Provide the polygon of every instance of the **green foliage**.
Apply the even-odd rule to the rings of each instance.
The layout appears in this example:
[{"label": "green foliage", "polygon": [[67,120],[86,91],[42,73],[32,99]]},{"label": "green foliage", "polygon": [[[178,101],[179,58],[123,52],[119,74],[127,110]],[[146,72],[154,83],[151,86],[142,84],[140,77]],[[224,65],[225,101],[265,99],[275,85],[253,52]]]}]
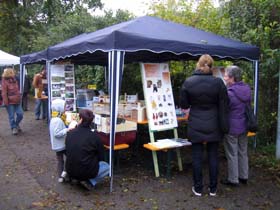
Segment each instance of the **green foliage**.
[{"label": "green foliage", "polygon": [[[280,26],[279,22],[280,18],[280,1],[278,0],[232,0],[222,6],[223,11],[229,15],[230,21],[230,29],[227,33],[233,38],[259,46],[261,51],[259,81],[259,109],[258,116],[260,128],[259,137],[263,141],[267,143],[276,141],[276,129],[277,123],[275,115],[277,109],[278,99],[274,96],[278,95],[278,78],[274,76],[277,75],[279,70],[280,44]],[[250,74],[252,79],[254,74]],[[246,69],[247,75],[249,75]]]},{"label": "green foliage", "polygon": [[141,72],[139,63],[134,63],[132,64],[128,64],[124,66],[123,76],[122,81],[121,92],[122,96],[125,92],[126,93],[130,95],[134,95],[138,93],[138,98],[140,99],[144,99],[143,89],[142,82]]},{"label": "green foliage", "polygon": [[280,172],[280,160],[278,160],[275,158],[275,154],[276,150],[275,144],[268,144],[268,145],[260,147],[258,147],[257,152],[250,155],[251,164],[257,167],[262,168],[266,168],[267,170],[265,171],[271,174],[279,174]]},{"label": "green foliage", "polygon": [[37,11],[42,1],[38,0],[33,2],[31,7],[31,1],[21,1],[24,3],[20,5],[19,1],[3,1],[0,5],[0,26],[1,30],[0,37],[0,45],[1,49],[14,54],[17,55],[27,52],[31,49],[29,44],[35,37],[39,35],[40,31],[42,30],[42,26],[37,14]]},{"label": "green foliage", "polygon": [[220,11],[219,9],[214,7],[212,1],[208,0],[200,0],[195,7],[194,1],[189,1],[181,0],[177,1],[173,0],[163,0],[156,3],[151,6],[154,16],[156,16],[179,23],[189,26],[195,27],[207,31],[222,35],[226,32],[229,22],[225,14]]}]

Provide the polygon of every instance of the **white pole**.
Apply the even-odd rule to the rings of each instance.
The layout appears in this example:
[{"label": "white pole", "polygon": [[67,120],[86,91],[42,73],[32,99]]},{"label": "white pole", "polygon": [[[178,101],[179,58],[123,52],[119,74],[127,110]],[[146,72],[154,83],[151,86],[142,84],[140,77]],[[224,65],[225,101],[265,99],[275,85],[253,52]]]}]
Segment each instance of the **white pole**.
[{"label": "white pole", "polygon": [[277,125],[277,134],[276,149],[276,159],[278,159],[279,161],[280,157],[280,115],[279,117],[280,111],[280,62],[278,65],[279,69],[278,82],[278,110]]},{"label": "white pole", "polygon": [[[258,87],[259,73],[258,64],[258,60],[257,60],[253,62],[254,64],[254,113],[257,117],[258,113],[257,115],[258,107]],[[257,145],[257,139],[255,135],[254,137],[254,149],[256,149]]]}]

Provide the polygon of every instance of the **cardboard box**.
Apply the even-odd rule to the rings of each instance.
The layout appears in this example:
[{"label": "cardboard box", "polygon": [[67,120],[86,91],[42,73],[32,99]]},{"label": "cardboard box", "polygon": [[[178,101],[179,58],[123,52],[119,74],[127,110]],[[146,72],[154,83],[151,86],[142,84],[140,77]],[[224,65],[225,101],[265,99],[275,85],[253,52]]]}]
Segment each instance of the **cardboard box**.
[{"label": "cardboard box", "polygon": [[134,121],[139,122],[146,121],[147,119],[146,111],[146,107],[139,107],[141,108],[133,109],[132,111],[132,115],[131,119]]},{"label": "cardboard box", "polygon": [[[137,123],[135,122],[119,118],[119,119],[121,122],[116,124],[116,132],[137,131]],[[110,117],[101,117],[99,126],[98,124],[97,127],[97,131],[100,132],[106,133],[110,133]]]}]

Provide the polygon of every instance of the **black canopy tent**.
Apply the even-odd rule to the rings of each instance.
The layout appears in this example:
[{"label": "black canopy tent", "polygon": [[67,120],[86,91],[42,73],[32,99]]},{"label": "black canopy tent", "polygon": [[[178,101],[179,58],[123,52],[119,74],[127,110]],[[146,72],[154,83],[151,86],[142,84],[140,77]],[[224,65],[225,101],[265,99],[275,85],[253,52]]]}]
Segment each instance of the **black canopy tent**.
[{"label": "black canopy tent", "polygon": [[[258,73],[258,61],[260,53],[259,48],[251,45],[236,41],[191,27],[160,19],[156,17],[144,16],[125,22],[108,27],[94,32],[82,34],[50,47],[45,50],[39,52],[21,56],[20,58],[21,66],[21,76],[24,76],[24,65],[35,63],[46,63],[49,76],[49,67],[51,62],[62,60],[69,60],[73,63],[79,65],[88,64],[108,66],[109,72],[109,87],[111,99],[110,108],[111,106],[111,119],[110,126],[111,130],[110,139],[110,146],[111,184],[113,179],[112,155],[115,136],[115,129],[118,99],[124,63],[139,62],[163,62],[173,60],[193,60],[206,53],[211,55],[215,59],[220,59],[233,60],[240,59],[254,62],[255,72],[255,92],[254,96],[255,112],[257,107]],[[50,79],[48,75],[49,85]]]}]

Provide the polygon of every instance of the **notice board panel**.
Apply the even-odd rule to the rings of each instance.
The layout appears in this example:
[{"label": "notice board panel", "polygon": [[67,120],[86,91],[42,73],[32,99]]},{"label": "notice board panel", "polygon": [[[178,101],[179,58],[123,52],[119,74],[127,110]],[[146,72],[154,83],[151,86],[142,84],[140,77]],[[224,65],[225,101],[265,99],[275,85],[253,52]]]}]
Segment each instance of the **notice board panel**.
[{"label": "notice board panel", "polygon": [[68,111],[76,111],[75,89],[74,65],[72,64],[67,64],[63,65],[59,64],[51,65],[50,71],[51,73],[51,94],[48,94],[51,96],[51,100],[58,98],[64,99],[66,103],[65,110]]},{"label": "notice board panel", "polygon": [[143,87],[145,99],[147,110],[147,114],[149,125],[150,130],[155,131],[161,130],[172,129],[178,127],[175,109],[174,99],[173,94],[169,69],[169,65],[166,63],[141,63],[141,70]]}]

